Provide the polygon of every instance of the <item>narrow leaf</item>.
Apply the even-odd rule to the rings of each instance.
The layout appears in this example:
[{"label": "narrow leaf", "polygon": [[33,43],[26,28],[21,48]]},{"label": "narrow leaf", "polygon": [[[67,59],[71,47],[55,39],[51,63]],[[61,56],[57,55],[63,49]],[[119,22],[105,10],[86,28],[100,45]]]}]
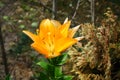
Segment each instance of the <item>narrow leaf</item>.
[{"label": "narrow leaf", "polygon": [[72,80],[73,76],[65,76],[64,75],[63,80]]},{"label": "narrow leaf", "polygon": [[41,61],[36,64],[38,65],[43,68],[43,69],[48,70],[48,65],[50,64],[44,61]]},{"label": "narrow leaf", "polygon": [[58,78],[62,76],[62,67],[61,66],[57,66],[56,68],[55,66],[55,77],[59,77]]}]

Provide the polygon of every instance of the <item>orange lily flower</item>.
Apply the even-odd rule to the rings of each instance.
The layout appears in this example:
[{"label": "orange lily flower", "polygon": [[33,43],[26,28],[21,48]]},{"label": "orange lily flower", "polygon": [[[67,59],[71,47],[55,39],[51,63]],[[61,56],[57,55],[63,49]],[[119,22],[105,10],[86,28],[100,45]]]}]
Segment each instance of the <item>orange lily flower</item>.
[{"label": "orange lily flower", "polygon": [[39,29],[37,29],[37,34],[34,34],[28,31],[26,31],[24,30],[23,32],[30,37],[33,41],[33,43],[31,45],[33,48],[41,54],[45,56],[47,58],[51,58],[56,57],[60,55],[62,51],[66,50],[66,49],[77,42],[77,41],[82,39],[81,37],[75,38],[73,38],[73,37],[75,33],[79,27],[80,26],[77,26],[71,29],[69,29],[71,22],[70,20],[69,22],[67,18],[63,24],[62,24],[59,22],[55,20],[44,19],[40,24]]}]

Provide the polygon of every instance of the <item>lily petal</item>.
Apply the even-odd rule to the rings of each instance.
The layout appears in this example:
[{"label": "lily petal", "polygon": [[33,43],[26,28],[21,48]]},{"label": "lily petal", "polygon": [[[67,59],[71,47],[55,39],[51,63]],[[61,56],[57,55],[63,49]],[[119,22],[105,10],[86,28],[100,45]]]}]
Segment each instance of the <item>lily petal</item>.
[{"label": "lily petal", "polygon": [[68,22],[68,17],[67,17],[64,22],[63,24],[66,24],[64,23]]},{"label": "lily petal", "polygon": [[52,20],[46,19],[42,21],[40,25],[38,30],[36,30],[37,34],[37,35],[34,34],[28,31],[22,31],[32,39],[35,42],[31,44],[32,47],[41,54],[45,56],[47,58],[51,58],[56,57],[60,55],[62,51],[66,50],[66,49],[74,44],[80,40],[84,38],[85,37],[81,37],[73,38],[73,37],[76,31],[78,30],[79,26],[77,26],[71,29],[69,29],[71,22],[70,20],[69,22],[67,17],[66,20],[65,19],[64,24],[61,25],[60,22],[56,21],[57,20]]},{"label": "lily petal", "polygon": [[34,41],[38,40],[38,36],[28,31],[23,30],[23,32],[27,35]]},{"label": "lily petal", "polygon": [[[67,38],[63,38],[56,41],[56,43],[55,47],[56,47],[55,51],[58,52],[62,52],[63,51],[77,42],[77,40],[75,39]],[[60,44],[57,44],[58,43]]]},{"label": "lily petal", "polygon": [[40,42],[39,43],[37,42],[33,42],[35,43],[31,44],[32,48],[36,49],[35,50],[41,54],[43,54],[45,56],[49,54],[49,52],[45,46]]},{"label": "lily petal", "polygon": [[70,26],[71,22],[72,21],[69,21],[67,22],[60,27],[59,29],[60,33],[63,37],[67,37],[68,35],[68,30]]},{"label": "lily petal", "polygon": [[79,41],[83,39],[84,39],[83,35],[82,37],[73,38]]},{"label": "lily petal", "polygon": [[40,25],[39,32],[40,30],[39,35],[41,38],[44,38],[45,33],[51,32],[49,33],[54,34],[55,32],[55,28],[53,24],[49,19],[46,19],[42,21]]},{"label": "lily petal", "polygon": [[62,25],[61,24],[61,23],[55,20],[51,20],[51,21],[56,28],[57,28]]},{"label": "lily petal", "polygon": [[60,55],[60,53],[50,53],[44,57],[49,58],[51,58],[56,57]]}]

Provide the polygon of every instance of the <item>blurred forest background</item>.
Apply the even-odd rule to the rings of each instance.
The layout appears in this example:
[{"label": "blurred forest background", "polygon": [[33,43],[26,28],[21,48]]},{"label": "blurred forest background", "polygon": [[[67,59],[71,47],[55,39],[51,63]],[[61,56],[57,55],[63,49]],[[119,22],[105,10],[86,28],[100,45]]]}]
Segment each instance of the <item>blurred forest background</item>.
[{"label": "blurred forest background", "polygon": [[40,56],[39,54],[32,49],[31,49],[30,45],[32,42],[27,36],[22,33],[22,30],[28,30],[34,32],[39,27],[39,23],[44,19],[46,18],[53,19],[60,21],[62,24],[66,17],[73,21],[72,22],[71,27],[74,27],[76,25],[81,25],[81,28],[76,35],[77,36],[83,36],[86,38],[80,42],[72,47],[69,51],[70,55],[70,59],[67,64],[63,66],[64,72],[66,74],[70,74],[75,76],[73,80],[120,80],[120,0],[0,0],[0,80],[4,80],[6,75],[10,74],[11,77],[12,75],[13,80],[36,80],[38,75],[39,67],[35,65],[35,62],[39,60]]}]

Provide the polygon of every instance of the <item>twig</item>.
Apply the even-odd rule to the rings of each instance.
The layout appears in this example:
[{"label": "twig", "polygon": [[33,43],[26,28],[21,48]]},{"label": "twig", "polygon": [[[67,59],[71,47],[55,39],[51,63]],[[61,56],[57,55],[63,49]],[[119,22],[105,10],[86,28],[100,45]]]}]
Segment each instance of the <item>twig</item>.
[{"label": "twig", "polygon": [[94,5],[95,1],[93,0],[91,0],[91,21],[94,26],[95,13]]},{"label": "twig", "polygon": [[52,12],[52,18],[55,19],[56,15],[55,11],[56,13],[56,0],[53,0]]},{"label": "twig", "polygon": [[8,75],[9,72],[8,67],[6,55],[4,44],[3,38],[2,34],[1,27],[2,22],[0,22],[0,45],[2,54],[2,58],[4,65],[5,70],[5,74]]},{"label": "twig", "polygon": [[77,3],[74,14],[73,15],[71,20],[73,20],[75,18],[78,8],[79,8],[80,0],[78,0]]},{"label": "twig", "polygon": [[3,24],[2,20],[2,16],[5,15],[6,11],[4,10],[8,9],[10,2],[12,3],[16,1],[12,0],[9,2],[9,1],[4,4],[8,5],[1,8],[0,9],[0,45],[2,57],[3,62],[4,66],[4,68],[6,76],[10,73],[9,72],[7,60],[5,49],[4,44],[4,40],[3,39],[1,27],[2,27],[2,22]]}]

